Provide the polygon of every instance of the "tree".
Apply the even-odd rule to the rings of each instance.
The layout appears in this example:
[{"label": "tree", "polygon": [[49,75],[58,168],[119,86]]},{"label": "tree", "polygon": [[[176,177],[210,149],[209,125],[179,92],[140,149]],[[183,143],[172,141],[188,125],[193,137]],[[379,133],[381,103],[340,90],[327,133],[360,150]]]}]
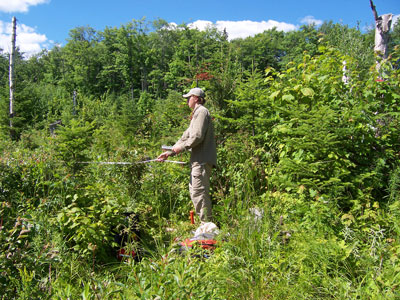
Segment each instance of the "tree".
[{"label": "tree", "polygon": [[16,40],[16,19],[14,16],[12,19],[12,33],[10,58],[9,79],[9,85],[10,89],[9,93],[10,99],[9,106],[10,130],[11,136],[14,137],[13,121],[14,115],[14,102],[15,80],[15,62]]},{"label": "tree", "polygon": [[231,41],[237,52],[244,69],[249,70],[252,68],[256,68],[260,70],[264,70],[268,67],[278,68],[283,56],[285,53],[283,46],[284,33],[275,28],[263,32],[252,37],[248,37],[244,39],[238,39]]},{"label": "tree", "polygon": [[244,76],[245,80],[239,83],[235,92],[236,96],[235,100],[228,101],[230,109],[232,112],[232,117],[227,118],[230,124],[235,126],[236,130],[246,131],[250,136],[254,137],[263,132],[262,121],[268,112],[267,105],[267,99],[268,95],[265,83],[261,73],[256,69],[252,71],[245,71]]},{"label": "tree", "polygon": [[369,72],[369,68],[374,62],[374,57],[371,50],[373,45],[368,37],[368,33],[363,35],[358,28],[351,28],[346,25],[340,24],[335,24],[331,21],[329,22],[324,22],[317,31],[321,36],[322,41],[335,48],[345,55],[354,58],[357,62],[357,68],[361,74],[365,74]]},{"label": "tree", "polygon": [[283,50],[282,58],[280,61],[280,65],[282,69],[286,68],[287,64],[293,62],[297,64],[301,63],[303,59],[303,53],[305,52],[311,56],[315,55],[318,51],[319,38],[318,32],[315,27],[315,25],[302,25],[298,31],[292,31],[285,33],[285,35],[281,46]]},{"label": "tree", "polygon": [[63,83],[71,93],[77,89],[84,93],[100,95],[104,93],[104,87],[97,85],[97,77],[101,69],[98,52],[96,53],[97,48],[96,47],[99,37],[96,31],[90,27],[79,27],[70,31],[68,42],[64,48],[65,66],[65,76]]},{"label": "tree", "polygon": [[392,53],[395,47],[400,45],[400,19],[397,19],[397,21],[393,26],[393,28],[390,34],[389,47],[388,45],[389,51],[389,53]]},{"label": "tree", "polygon": [[378,15],[376,8],[372,0],[370,0],[371,9],[372,9],[375,21],[375,45],[374,49],[375,53],[383,59],[386,59],[388,56],[388,46],[390,34],[389,34],[391,26],[393,14],[386,14],[379,16]]}]

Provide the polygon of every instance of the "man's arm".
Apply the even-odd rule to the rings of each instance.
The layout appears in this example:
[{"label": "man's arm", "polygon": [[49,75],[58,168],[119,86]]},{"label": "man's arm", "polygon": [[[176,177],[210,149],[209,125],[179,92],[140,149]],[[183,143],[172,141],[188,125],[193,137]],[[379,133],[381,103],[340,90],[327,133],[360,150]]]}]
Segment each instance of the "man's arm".
[{"label": "man's arm", "polygon": [[185,144],[190,135],[189,130],[191,128],[188,128],[182,135],[180,139],[175,143],[172,149],[176,154],[183,152],[185,149]]},{"label": "man's arm", "polygon": [[175,144],[172,148],[172,150],[164,151],[157,159],[161,161],[164,160],[165,160],[170,156],[172,156],[182,152],[185,150],[184,145],[185,141],[188,139],[189,135],[188,128],[182,135],[181,137]]}]

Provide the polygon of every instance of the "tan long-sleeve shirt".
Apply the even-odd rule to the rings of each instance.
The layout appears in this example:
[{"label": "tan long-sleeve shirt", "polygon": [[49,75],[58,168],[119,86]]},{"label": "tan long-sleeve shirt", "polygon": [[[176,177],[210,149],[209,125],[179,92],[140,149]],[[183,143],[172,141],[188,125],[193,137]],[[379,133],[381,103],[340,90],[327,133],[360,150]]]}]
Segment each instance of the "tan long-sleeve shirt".
[{"label": "tan long-sleeve shirt", "polygon": [[210,113],[203,105],[197,104],[193,111],[192,118],[188,129],[186,129],[180,139],[174,145],[184,150],[191,150],[191,157],[190,162],[207,163],[213,166],[216,166],[216,147],[214,134],[214,130]]}]

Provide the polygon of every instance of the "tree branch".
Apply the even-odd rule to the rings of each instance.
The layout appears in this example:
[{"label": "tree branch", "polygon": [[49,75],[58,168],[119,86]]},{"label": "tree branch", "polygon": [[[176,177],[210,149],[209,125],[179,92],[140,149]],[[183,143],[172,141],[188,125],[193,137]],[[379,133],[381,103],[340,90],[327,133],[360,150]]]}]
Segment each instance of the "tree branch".
[{"label": "tree branch", "polygon": [[370,0],[370,5],[374,15],[375,21],[377,21],[379,17],[378,18],[378,13],[377,13],[375,5],[374,5],[372,0]]}]

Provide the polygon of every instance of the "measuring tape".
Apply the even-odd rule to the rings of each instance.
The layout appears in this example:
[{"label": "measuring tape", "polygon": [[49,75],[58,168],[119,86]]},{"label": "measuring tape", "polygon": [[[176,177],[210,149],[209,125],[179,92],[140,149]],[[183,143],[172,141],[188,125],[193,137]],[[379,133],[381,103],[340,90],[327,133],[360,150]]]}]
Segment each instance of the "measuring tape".
[{"label": "measuring tape", "polygon": [[91,164],[110,165],[131,165],[147,163],[152,162],[165,162],[178,164],[182,164],[183,165],[187,163],[185,162],[168,160],[164,160],[152,159],[151,160],[147,160],[136,162],[94,162],[96,161],[90,162],[79,162],[77,163],[84,164]]}]

